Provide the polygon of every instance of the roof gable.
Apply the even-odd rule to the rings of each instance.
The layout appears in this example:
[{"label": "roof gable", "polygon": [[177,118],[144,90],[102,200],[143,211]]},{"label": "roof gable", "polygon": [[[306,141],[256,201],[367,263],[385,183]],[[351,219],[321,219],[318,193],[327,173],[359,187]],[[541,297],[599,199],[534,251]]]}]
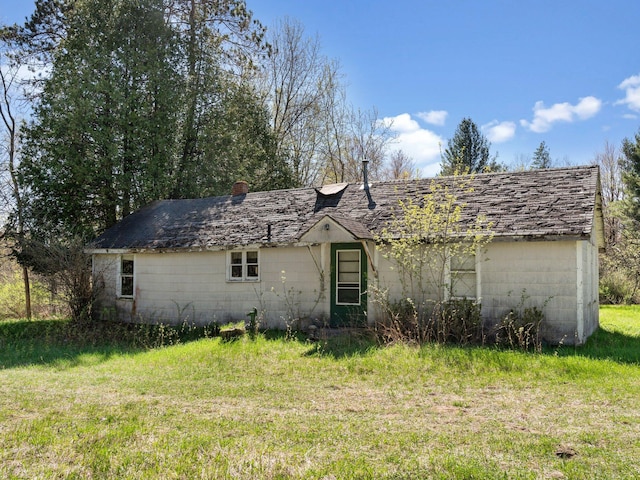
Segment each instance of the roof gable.
[{"label": "roof gable", "polygon": [[[312,188],[306,188],[250,193],[236,197],[228,196],[186,200],[167,200],[157,201],[133,213],[105,232],[93,242],[92,249],[206,249],[265,244],[290,244],[308,239],[310,230],[326,215],[357,239],[369,238],[386,226],[398,210],[398,200],[411,198],[418,202],[429,193],[432,181],[455,188],[455,179],[451,177],[372,183],[368,190],[361,189],[361,184],[350,184],[319,192]],[[464,205],[461,222],[471,225],[478,214],[483,214],[492,225],[493,237],[587,237],[598,230],[597,223],[602,220],[599,211],[599,169],[595,166],[474,175],[470,181],[468,190],[453,192]]]},{"label": "roof gable", "polygon": [[338,217],[334,214],[328,215],[314,216],[308,223],[311,226],[303,226],[299,236],[299,241],[303,242],[318,243],[340,243],[351,242],[357,240],[372,240],[373,236],[366,226],[354,219]]}]

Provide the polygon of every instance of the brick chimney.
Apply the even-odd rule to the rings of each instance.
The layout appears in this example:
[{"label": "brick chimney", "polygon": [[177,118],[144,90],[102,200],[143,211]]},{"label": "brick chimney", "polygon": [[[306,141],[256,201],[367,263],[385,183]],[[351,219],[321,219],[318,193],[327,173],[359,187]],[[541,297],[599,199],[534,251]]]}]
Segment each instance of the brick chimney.
[{"label": "brick chimney", "polygon": [[234,196],[246,194],[249,192],[249,186],[247,182],[245,181],[236,181],[233,185],[231,195]]}]

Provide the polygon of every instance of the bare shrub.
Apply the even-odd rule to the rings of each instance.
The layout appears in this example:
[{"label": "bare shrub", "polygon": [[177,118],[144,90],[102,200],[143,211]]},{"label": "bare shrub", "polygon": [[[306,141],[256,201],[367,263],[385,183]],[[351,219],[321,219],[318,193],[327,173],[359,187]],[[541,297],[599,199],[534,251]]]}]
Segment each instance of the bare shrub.
[{"label": "bare shrub", "polygon": [[32,239],[23,240],[20,251],[15,254],[20,263],[29,267],[47,280],[47,285],[52,296],[60,299],[68,308],[71,318],[78,322],[85,322],[90,319],[94,302],[101,286],[92,284],[91,257],[84,252],[85,242],[78,237],[66,243],[49,242],[47,243]]},{"label": "bare shrub", "polygon": [[469,344],[479,344],[484,342],[483,322],[481,315],[481,304],[469,299],[453,299],[443,302],[433,302],[426,308],[418,309],[410,298],[405,298],[398,300],[389,300],[388,291],[376,291],[374,296],[383,317],[375,326],[375,330],[378,340],[383,344],[396,343],[403,343],[422,344],[432,342],[440,343]]},{"label": "bare shrub", "polygon": [[[541,333],[545,320],[543,309],[536,306],[525,306],[529,299],[529,297],[523,289],[519,304],[508,312],[495,327],[494,332],[495,344],[505,346],[514,349],[540,351],[542,350],[542,340]],[[551,299],[547,299],[544,304],[545,305]]]}]

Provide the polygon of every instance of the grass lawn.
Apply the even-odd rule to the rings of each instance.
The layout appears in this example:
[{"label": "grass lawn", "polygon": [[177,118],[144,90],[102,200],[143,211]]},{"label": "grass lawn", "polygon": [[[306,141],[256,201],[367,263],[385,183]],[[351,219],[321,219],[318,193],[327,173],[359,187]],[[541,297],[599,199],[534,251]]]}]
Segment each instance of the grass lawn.
[{"label": "grass lawn", "polygon": [[150,350],[56,335],[60,322],[0,322],[0,478],[172,478],[309,479],[390,478],[611,479],[640,477],[640,307],[602,307],[601,329],[584,348],[560,347],[540,354],[500,351],[493,348],[460,348],[431,345],[420,348],[401,346],[380,348],[362,339],[340,338],[314,344],[280,335],[265,335],[225,342],[215,337]]}]

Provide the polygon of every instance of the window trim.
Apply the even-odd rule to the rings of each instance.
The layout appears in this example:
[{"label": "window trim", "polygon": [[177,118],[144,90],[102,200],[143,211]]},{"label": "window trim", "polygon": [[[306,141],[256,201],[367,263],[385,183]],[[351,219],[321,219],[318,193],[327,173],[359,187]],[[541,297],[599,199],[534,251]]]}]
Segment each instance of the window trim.
[{"label": "window trim", "polygon": [[[453,269],[452,264],[454,259],[451,256],[447,265],[446,273],[447,295],[447,300],[459,300],[465,298],[476,301],[481,298],[481,290],[480,259],[477,251],[473,253],[474,260],[473,265],[473,270],[469,269]],[[469,296],[467,297],[458,295],[454,295],[454,286],[453,282],[454,276],[461,275],[459,274],[475,275],[475,291],[473,296]],[[466,263],[464,260],[462,264]]]},{"label": "window trim", "polygon": [[[260,281],[260,249],[248,249],[246,250],[234,250],[228,251],[226,261],[226,280],[229,282],[256,282]],[[241,266],[241,277],[234,277],[232,273],[232,268],[235,266]],[[256,266],[258,274],[255,276],[249,276],[249,266]],[[232,263],[233,255],[239,253],[241,254],[241,263]],[[256,262],[249,262],[247,258],[249,253],[256,253]]]},{"label": "window trim", "polygon": [[[136,285],[136,260],[134,255],[120,255],[118,259],[118,264],[116,284],[117,297],[123,299],[132,299],[135,297]],[[132,293],[126,295],[122,293],[123,278],[132,278]],[[123,274],[122,269],[123,261],[131,261],[133,264],[133,274]]]},{"label": "window trim", "polygon": [[[335,305],[340,306],[353,306],[351,307],[361,306],[362,302],[362,283],[361,279],[362,275],[362,271],[361,250],[357,249],[336,249],[335,269],[336,269]],[[358,278],[357,282],[340,282],[338,278],[340,261],[340,253],[344,252],[357,252],[358,272]],[[358,297],[358,303],[347,303],[339,301],[339,295],[341,284],[354,284],[357,283]],[[356,289],[353,287],[343,287],[349,289]]]}]

